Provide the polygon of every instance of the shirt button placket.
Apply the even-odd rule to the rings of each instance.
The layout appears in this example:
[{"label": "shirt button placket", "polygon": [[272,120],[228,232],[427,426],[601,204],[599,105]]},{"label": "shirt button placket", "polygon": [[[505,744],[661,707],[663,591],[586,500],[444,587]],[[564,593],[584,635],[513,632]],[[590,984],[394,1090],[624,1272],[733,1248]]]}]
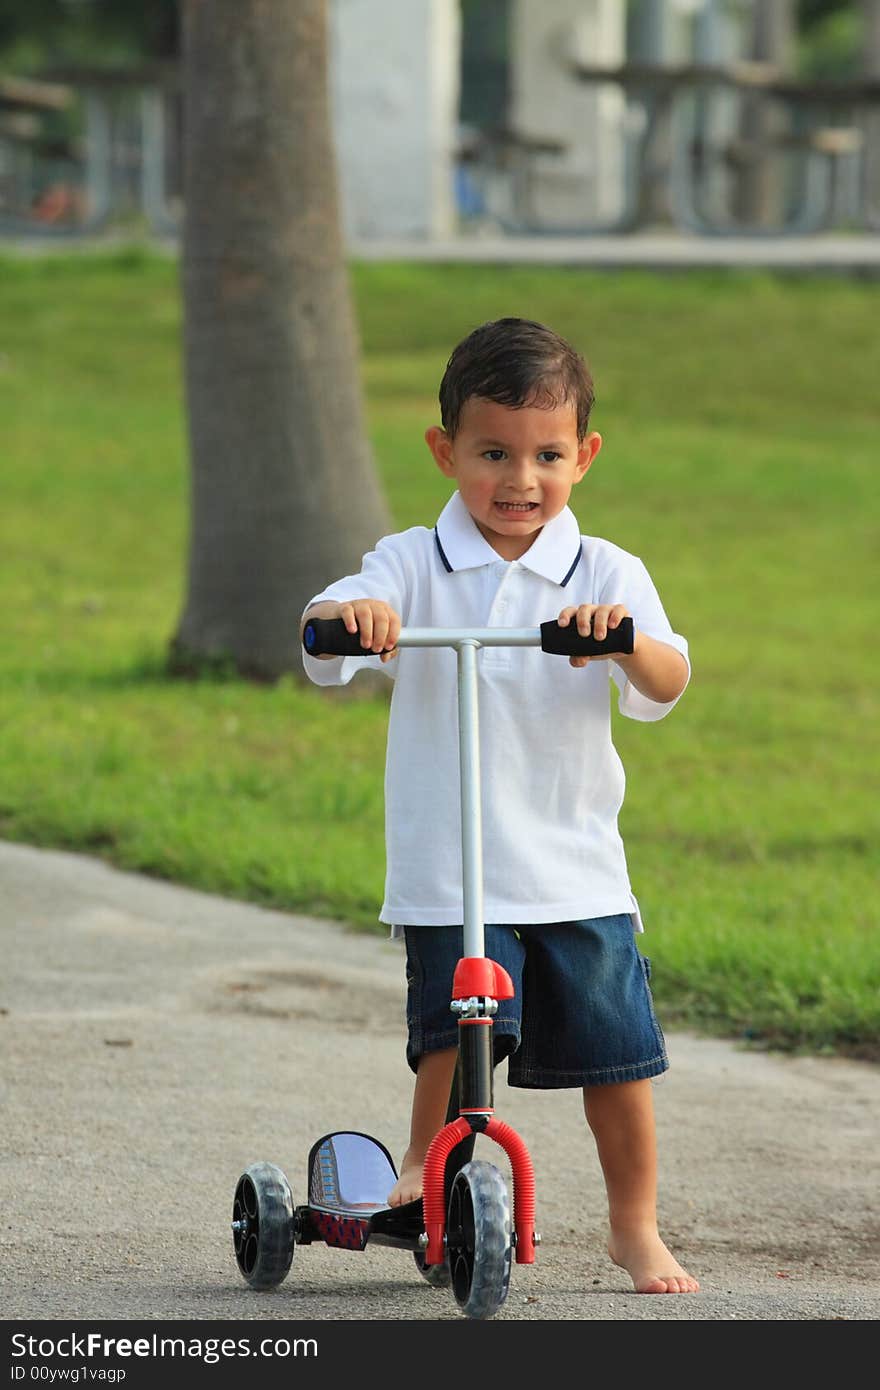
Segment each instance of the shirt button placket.
[{"label": "shirt button placket", "polygon": [[[505,565],[502,572],[503,576],[490,609],[488,626],[509,626],[510,601],[509,597],[512,566]],[[483,655],[484,664],[494,669],[504,669],[510,666],[510,648],[500,647],[492,647],[484,650]]]}]

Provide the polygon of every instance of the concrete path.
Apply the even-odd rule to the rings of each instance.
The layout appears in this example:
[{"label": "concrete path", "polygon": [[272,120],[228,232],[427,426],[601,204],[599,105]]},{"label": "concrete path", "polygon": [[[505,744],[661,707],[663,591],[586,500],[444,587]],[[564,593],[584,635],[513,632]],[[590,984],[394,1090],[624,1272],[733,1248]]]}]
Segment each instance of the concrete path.
[{"label": "concrete path", "polygon": [[464,236],[446,241],[389,241],[357,242],[348,249],[354,260],[545,264],[561,264],[585,268],[679,270],[702,268],[728,268],[880,274],[880,235],[869,234],[843,235],[836,234],[793,236],[701,236],[659,231],[626,235],[548,236]]},{"label": "concrete path", "polygon": [[[275,1162],[286,1171],[297,1203],[305,1200],[305,1164],[312,1141],[335,1127],[373,1132],[399,1157],[407,1138],[410,1082],[404,1060],[403,953],[383,938],[350,934],[337,925],[254,908],[120,872],[85,858],[0,843],[0,1053],[1,1059],[0,1234],[6,1319],[458,1319],[451,1294],[431,1289],[420,1279],[409,1253],[374,1247],[359,1255],[314,1245],[297,1249],[290,1278],[272,1294],[253,1294],[237,1274],[229,1228],[233,1190],[241,1170],[257,1158]],[[497,1111],[524,1134],[535,1162],[542,1247],[535,1267],[516,1267],[500,1320],[875,1319],[880,1315],[877,1155],[880,1136],[880,1069],[846,1060],[780,1058],[676,1033],[669,1038],[672,1069],[655,1088],[662,1164],[662,1220],[667,1240],[703,1282],[700,1295],[637,1297],[603,1251],[603,1186],[576,1092],[533,1093],[510,1091],[498,1073]],[[507,1171],[502,1151],[480,1140],[479,1151]]]},{"label": "concrete path", "polygon": [[[465,235],[445,240],[379,240],[351,241],[346,255],[353,261],[418,261],[440,263],[567,265],[585,268],[675,270],[702,268],[731,268],[804,272],[833,272],[880,275],[880,235],[863,232],[846,235],[833,233],[796,236],[701,236],[662,230],[630,234],[554,235]],[[130,236],[110,232],[100,237],[0,237],[0,250],[27,256],[108,252],[133,244]],[[150,238],[150,248],[176,258],[180,248],[176,238]]]}]

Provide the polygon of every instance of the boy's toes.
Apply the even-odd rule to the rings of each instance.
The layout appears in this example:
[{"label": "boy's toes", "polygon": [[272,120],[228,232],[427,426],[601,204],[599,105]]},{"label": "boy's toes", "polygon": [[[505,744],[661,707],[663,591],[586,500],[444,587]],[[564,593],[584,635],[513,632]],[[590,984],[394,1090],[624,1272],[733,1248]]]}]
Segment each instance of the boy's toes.
[{"label": "boy's toes", "polygon": [[699,1290],[698,1281],[688,1275],[670,1275],[668,1276],[654,1276],[641,1281],[636,1287],[636,1292],[651,1294],[676,1293],[693,1293]]},{"label": "boy's toes", "polygon": [[694,1293],[699,1290],[699,1283],[674,1258],[660,1238],[652,1231],[644,1235],[628,1236],[622,1238],[614,1237],[609,1244],[609,1254],[614,1262],[629,1271],[635,1292],[645,1294]]},{"label": "boy's toes", "polygon": [[668,1285],[671,1281],[662,1279],[658,1276],[653,1276],[641,1281],[636,1284],[635,1289],[636,1293],[653,1294],[662,1294],[670,1291]]},{"label": "boy's toes", "polygon": [[387,1202],[390,1207],[400,1206],[412,1200],[412,1197],[408,1191],[402,1188],[399,1182],[388,1195]]},{"label": "boy's toes", "polygon": [[386,1199],[390,1207],[399,1206],[418,1199],[422,1195],[421,1170],[411,1178],[405,1174],[400,1177]]}]

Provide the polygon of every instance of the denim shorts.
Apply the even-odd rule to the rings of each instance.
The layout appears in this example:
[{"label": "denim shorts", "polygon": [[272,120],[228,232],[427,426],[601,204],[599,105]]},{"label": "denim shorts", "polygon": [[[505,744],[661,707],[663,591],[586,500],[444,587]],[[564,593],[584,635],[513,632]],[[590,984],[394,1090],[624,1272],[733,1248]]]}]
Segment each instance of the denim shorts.
[{"label": "denim shorts", "polygon": [[[505,968],[514,983],[515,998],[499,1001],[493,1032],[496,1063],[508,1056],[508,1084],[526,1088],[558,1088],[617,1083],[656,1076],[669,1068],[663,1036],[655,1015],[650,988],[650,961],[638,951],[629,913],[587,920],[526,926],[492,925],[485,926],[485,955]],[[449,1007],[454,969],[463,952],[460,927],[405,927],[405,933],[407,960],[407,1061],[414,1072],[421,1054],[458,1045],[458,1024]]]}]

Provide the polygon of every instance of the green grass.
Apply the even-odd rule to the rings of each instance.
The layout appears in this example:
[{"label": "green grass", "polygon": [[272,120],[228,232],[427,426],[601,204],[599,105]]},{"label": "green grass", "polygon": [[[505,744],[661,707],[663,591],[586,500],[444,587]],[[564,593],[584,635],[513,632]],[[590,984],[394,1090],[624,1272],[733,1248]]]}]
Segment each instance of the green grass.
[{"label": "green grass", "polygon": [[[629,774],[622,826],[663,1020],[782,1047],[880,1057],[880,936],[877,929],[878,814],[876,529],[880,286],[874,281],[732,273],[598,273],[564,269],[360,265],[354,268],[371,439],[397,525],[431,522],[448,492],[420,437],[436,416],[436,387],[454,341],[481,319],[512,313],[541,318],[575,341],[592,362],[605,449],[572,500],[583,527],[644,557],[674,623],[691,641],[695,679],[680,707],[656,727],[615,718],[615,736]],[[383,885],[382,774],[387,703],[378,698],[344,702],[287,680],[270,689],[231,680],[171,681],[164,676],[165,649],[182,605],[187,521],[185,429],[180,379],[180,301],[174,264],[138,253],[0,260],[0,581],[2,585],[0,835],[96,853],[116,864],[258,902],[374,926]]]}]

